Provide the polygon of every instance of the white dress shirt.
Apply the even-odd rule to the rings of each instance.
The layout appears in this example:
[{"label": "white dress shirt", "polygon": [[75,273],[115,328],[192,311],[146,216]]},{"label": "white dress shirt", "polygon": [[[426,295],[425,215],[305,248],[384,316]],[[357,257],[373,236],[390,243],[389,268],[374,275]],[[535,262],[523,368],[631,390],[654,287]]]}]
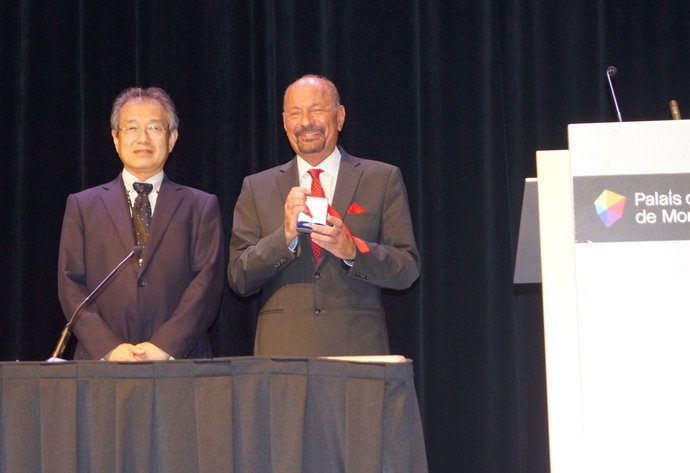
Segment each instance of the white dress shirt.
[{"label": "white dress shirt", "polygon": [[323,161],[318,166],[313,167],[298,155],[297,157],[298,173],[300,181],[300,186],[311,190],[311,177],[307,172],[313,168],[324,170],[319,176],[324,192],[329,204],[332,204],[341,157],[341,154],[336,146],[333,152]]},{"label": "white dress shirt", "polygon": [[[148,197],[151,205],[151,212],[153,216],[157,199],[164,176],[164,171],[161,171],[143,182],[152,184],[153,188]],[[131,208],[138,194],[132,185],[136,182],[142,182],[124,168],[122,174],[123,181],[129,197],[130,207],[130,211],[131,213]]]}]

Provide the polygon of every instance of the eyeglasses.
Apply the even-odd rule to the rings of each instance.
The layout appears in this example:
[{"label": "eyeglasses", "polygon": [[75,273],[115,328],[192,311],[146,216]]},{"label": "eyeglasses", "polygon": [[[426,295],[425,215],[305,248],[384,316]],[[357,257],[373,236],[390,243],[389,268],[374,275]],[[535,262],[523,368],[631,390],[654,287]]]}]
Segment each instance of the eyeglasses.
[{"label": "eyeglasses", "polygon": [[127,138],[133,140],[137,138],[145,131],[147,135],[153,138],[159,138],[163,136],[168,130],[162,126],[157,124],[149,124],[142,128],[142,127],[135,125],[130,125],[124,128],[120,128],[119,130],[122,131]]}]

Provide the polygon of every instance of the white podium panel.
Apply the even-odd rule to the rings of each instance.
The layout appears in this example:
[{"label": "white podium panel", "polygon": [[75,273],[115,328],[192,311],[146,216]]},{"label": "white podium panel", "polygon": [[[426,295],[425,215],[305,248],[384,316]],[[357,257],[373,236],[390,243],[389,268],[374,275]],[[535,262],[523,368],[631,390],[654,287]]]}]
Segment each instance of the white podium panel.
[{"label": "white podium panel", "polygon": [[[540,209],[547,377],[552,473],[573,472],[690,472],[690,342],[690,308],[687,302],[690,295],[690,121],[666,121],[569,125],[569,152],[537,153]],[[559,182],[560,188],[551,191],[541,180]],[[547,202],[558,200],[561,204],[549,210]],[[556,168],[555,177],[541,171]]]}]

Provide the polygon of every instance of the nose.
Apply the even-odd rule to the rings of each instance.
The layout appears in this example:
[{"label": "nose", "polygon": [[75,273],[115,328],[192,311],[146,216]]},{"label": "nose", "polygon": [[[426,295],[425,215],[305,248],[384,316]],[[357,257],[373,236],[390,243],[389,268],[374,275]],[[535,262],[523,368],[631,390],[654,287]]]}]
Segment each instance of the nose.
[{"label": "nose", "polygon": [[303,127],[306,126],[310,125],[312,122],[312,116],[310,111],[306,110],[304,111],[303,111],[300,117],[300,123]]}]

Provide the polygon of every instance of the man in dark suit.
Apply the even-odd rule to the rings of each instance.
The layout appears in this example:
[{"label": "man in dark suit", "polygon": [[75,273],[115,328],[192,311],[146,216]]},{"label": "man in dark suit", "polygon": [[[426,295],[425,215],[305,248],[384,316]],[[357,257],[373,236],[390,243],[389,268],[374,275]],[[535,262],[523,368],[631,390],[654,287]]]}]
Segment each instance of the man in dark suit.
[{"label": "man in dark suit", "polygon": [[111,132],[114,144],[123,165],[123,172],[111,182],[68,196],[63,222],[58,263],[58,293],[64,314],[69,318],[77,306],[136,245],[143,246],[139,259],[130,259],[89,304],[85,306],[73,328],[78,341],[75,358],[116,361],[166,360],[176,358],[212,356],[207,332],[218,311],[224,280],[224,250],[220,211],[216,196],[174,183],[165,176],[163,168],[178,136],[178,120],[172,100],[161,88],[131,88],[122,92],[114,101],[111,119]]},{"label": "man in dark suit", "polygon": [[[302,356],[350,355],[382,355],[390,352],[380,288],[406,289],[418,278],[420,262],[414,238],[405,187],[399,168],[384,163],[353,157],[336,145],[345,117],[345,108],[341,105],[336,86],[324,77],[310,75],[302,77],[287,88],[284,98],[283,124],[289,141],[297,156],[287,163],[245,178],[234,212],[228,272],[229,283],[238,294],[247,295],[263,290],[254,348],[255,355]],[[329,200],[329,210],[326,225],[313,224],[311,235],[298,232],[298,214],[311,214],[306,204],[306,197],[321,194]]]}]

